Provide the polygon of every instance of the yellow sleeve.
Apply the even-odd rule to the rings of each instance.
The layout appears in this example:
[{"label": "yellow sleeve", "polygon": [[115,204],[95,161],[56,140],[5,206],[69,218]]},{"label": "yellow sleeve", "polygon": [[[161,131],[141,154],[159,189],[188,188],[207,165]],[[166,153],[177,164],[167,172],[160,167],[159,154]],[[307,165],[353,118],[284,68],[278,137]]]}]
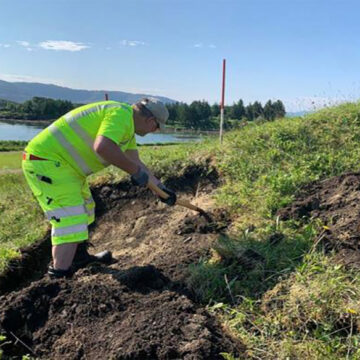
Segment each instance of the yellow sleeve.
[{"label": "yellow sleeve", "polygon": [[130,119],[127,113],[123,109],[119,108],[108,109],[102,121],[98,131],[97,136],[101,135],[110,139],[118,145],[126,142],[130,140],[134,133],[133,128],[132,119]]},{"label": "yellow sleeve", "polygon": [[128,150],[135,150],[137,149],[137,145],[135,135],[135,133],[132,138],[128,144],[127,149]]}]

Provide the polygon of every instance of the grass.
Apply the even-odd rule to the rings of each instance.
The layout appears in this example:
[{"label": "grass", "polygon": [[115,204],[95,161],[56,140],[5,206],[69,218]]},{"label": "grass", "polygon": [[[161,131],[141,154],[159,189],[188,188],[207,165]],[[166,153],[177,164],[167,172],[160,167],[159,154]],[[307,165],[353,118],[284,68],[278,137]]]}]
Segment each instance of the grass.
[{"label": "grass", "polygon": [[359,345],[360,337],[356,329],[360,311],[359,299],[360,291],[360,276],[358,272],[351,272],[334,263],[331,257],[320,254],[307,254],[304,258],[303,263],[287,278],[281,281],[260,300],[255,301],[246,297],[234,307],[224,303],[218,303],[209,309],[214,312],[221,315],[231,332],[241,340],[248,349],[246,354],[248,358],[283,359],[360,359]]},{"label": "grass", "polygon": [[20,151],[11,151],[7,152],[0,152],[0,170],[19,169],[21,168],[21,156],[22,152]]},{"label": "grass", "polygon": [[[220,316],[231,332],[243,342],[247,349],[245,358],[258,359],[360,359],[359,344],[360,307],[359,294],[360,272],[349,271],[334,263],[331,257],[324,255],[321,249],[314,248],[313,241],[322,230],[322,223],[297,223],[293,221],[281,222],[276,217],[276,211],[291,202],[299,189],[309,182],[335,176],[347,171],[358,171],[360,150],[360,104],[345,104],[335,108],[326,109],[303,118],[285,119],[263,124],[253,124],[226,136],[224,146],[215,150],[216,164],[225,181],[216,196],[219,205],[227,207],[236,219],[232,237],[220,238],[214,248],[214,255],[192,266],[188,282],[198,299]],[[271,240],[280,236],[281,242],[271,246]]]},{"label": "grass", "polygon": [[229,205],[233,212],[239,215],[242,223],[254,222],[255,224],[271,218],[279,208],[291,202],[297,190],[303,185],[311,181],[341,174],[342,172],[359,168],[360,145],[359,147],[360,131],[359,104],[347,104],[336,108],[324,110],[304,118],[284,119],[267,124],[248,126],[241,131],[233,132],[227,136],[224,148],[217,152],[218,167],[227,180],[218,197],[220,203]]},{"label": "grass", "polygon": [[[209,167],[208,158],[220,174],[222,182],[216,193],[217,205],[227,208],[235,222],[232,232],[219,238],[212,250],[213,256],[190,266],[188,285],[198,299],[222,319],[225,327],[245,344],[247,351],[242,358],[265,359],[360,359],[359,345],[360,311],[360,272],[347,270],[333,262],[332,255],[325,255],[321,248],[314,247],[314,240],[324,228],[318,220],[309,222],[281,221],[276,217],[276,211],[291,202],[300,188],[310,182],[338,175],[347,171],[358,171],[360,154],[360,103],[351,103],[324,110],[300,118],[282,119],[272,122],[251,124],[239,130],[226,134],[222,148],[216,140],[208,140],[201,144],[165,146],[140,147],[141,158],[162,179],[181,175],[187,166],[198,164]],[[1,248],[6,250],[11,258],[21,242],[25,232],[29,242],[40,236],[44,228],[40,213],[19,174],[0,175],[0,243]],[[126,174],[111,167],[91,178],[92,184],[120,181]],[[9,223],[14,224],[14,229],[2,230]],[[230,354],[222,354],[225,359],[236,359]]]},{"label": "grass", "polygon": [[5,173],[0,175],[0,272],[6,268],[10,260],[19,255],[19,248],[29,245],[44,236],[48,227],[45,221],[42,213],[31,193],[22,174]]}]

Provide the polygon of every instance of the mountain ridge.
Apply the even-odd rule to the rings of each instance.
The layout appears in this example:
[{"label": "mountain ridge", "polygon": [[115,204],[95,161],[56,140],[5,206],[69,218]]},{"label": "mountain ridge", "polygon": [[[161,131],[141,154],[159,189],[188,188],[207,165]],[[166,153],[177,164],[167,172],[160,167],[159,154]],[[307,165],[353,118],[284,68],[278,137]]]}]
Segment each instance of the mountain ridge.
[{"label": "mountain ridge", "polygon": [[68,100],[74,103],[89,103],[104,100],[105,93],[107,93],[110,100],[120,101],[121,102],[134,103],[144,97],[155,97],[165,103],[175,103],[176,100],[161,96],[145,94],[130,93],[122,91],[92,90],[80,89],[75,89],[52,84],[47,84],[35,82],[9,82],[0,79],[0,99],[12,101],[21,103],[34,97],[43,97],[64,100]]}]

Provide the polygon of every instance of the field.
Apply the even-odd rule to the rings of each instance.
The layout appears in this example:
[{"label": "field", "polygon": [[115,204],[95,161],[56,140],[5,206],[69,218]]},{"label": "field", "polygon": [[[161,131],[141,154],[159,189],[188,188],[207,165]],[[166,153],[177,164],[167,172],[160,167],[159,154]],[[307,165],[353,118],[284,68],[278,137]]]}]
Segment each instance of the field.
[{"label": "field", "polygon": [[3,275],[0,279],[0,328],[3,338],[0,348],[5,356],[27,355],[31,358],[63,358],[182,359],[359,359],[360,323],[359,211],[360,179],[359,167],[360,145],[360,104],[346,104],[303,117],[250,124],[239,130],[226,134],[224,145],[220,147],[216,140],[209,140],[201,144],[146,147],[140,147],[142,159],[178,194],[208,211],[212,218],[210,223],[197,214],[180,207],[166,207],[147,191],[135,189],[121,171],[111,168],[91,178],[92,189],[97,205],[97,222],[90,237],[97,250],[105,248],[112,250],[117,261],[108,267],[95,264],[78,271],[71,280],[49,280],[44,273],[50,258],[48,227],[20,172],[13,172],[18,166],[16,153],[0,153],[0,264]]}]

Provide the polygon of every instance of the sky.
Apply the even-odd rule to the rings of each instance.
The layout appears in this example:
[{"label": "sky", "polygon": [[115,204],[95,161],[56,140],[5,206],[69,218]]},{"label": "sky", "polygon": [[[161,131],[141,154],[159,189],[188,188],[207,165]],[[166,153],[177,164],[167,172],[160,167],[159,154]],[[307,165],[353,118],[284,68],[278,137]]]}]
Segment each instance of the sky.
[{"label": "sky", "polygon": [[166,96],[175,100],[190,103],[195,100],[205,100],[212,104],[221,101],[222,60],[226,58],[226,75],[225,104],[230,105],[242,98],[246,104],[256,101],[283,100],[287,111],[309,110],[346,101],[354,101],[360,99],[360,1],[348,0],[81,0],[0,0],[0,79],[8,81],[24,81],[50,83],[78,89],[111,90]]}]

